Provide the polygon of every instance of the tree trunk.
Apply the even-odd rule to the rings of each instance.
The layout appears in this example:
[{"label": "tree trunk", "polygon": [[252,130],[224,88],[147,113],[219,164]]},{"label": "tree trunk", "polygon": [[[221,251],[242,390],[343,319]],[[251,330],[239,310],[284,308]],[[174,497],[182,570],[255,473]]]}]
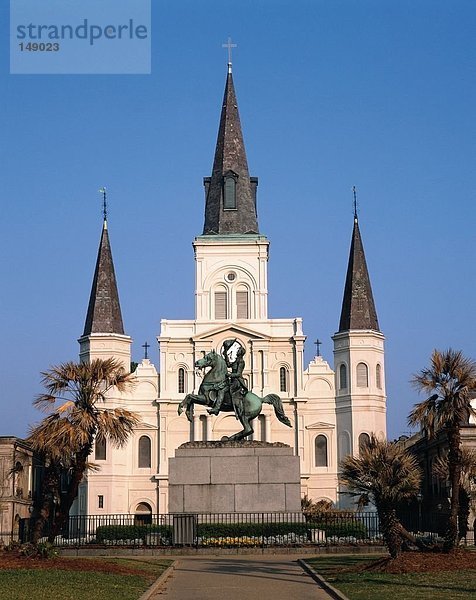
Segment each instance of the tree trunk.
[{"label": "tree trunk", "polygon": [[447,552],[454,549],[458,540],[458,524],[459,502],[459,493],[461,477],[461,469],[462,455],[460,445],[460,434],[458,426],[455,426],[447,430],[448,443],[449,447],[448,461],[449,473],[449,479],[451,486],[451,507],[447,531],[443,548]]},{"label": "tree trunk", "polygon": [[399,529],[401,526],[397,517],[395,508],[383,505],[380,503],[376,503],[376,507],[379,515],[380,524],[385,544],[392,558],[396,558],[402,551],[402,538]]},{"label": "tree trunk", "polygon": [[87,459],[91,451],[91,445],[78,454],[77,460],[71,470],[71,478],[66,493],[60,495],[60,503],[55,515],[52,528],[49,536],[49,540],[52,544],[55,538],[62,530],[69,519],[69,513],[72,505],[78,494],[79,485],[83,478],[86,467]]},{"label": "tree trunk", "polygon": [[460,488],[459,504],[458,521],[458,541],[462,539],[466,538],[468,531],[468,523],[470,512],[470,507],[471,501],[470,496],[467,490],[463,488]]},{"label": "tree trunk", "polygon": [[59,479],[57,467],[51,465],[45,468],[41,488],[41,496],[38,505],[34,504],[34,511],[32,519],[34,524],[31,534],[31,542],[36,545],[42,536],[45,525],[49,520],[55,496],[59,493]]}]

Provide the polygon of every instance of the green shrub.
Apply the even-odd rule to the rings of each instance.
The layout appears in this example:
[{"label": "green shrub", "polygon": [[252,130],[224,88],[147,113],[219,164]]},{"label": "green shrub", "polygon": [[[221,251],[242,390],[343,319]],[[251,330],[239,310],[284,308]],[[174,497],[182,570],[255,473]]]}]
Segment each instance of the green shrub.
[{"label": "green shrub", "polygon": [[46,559],[50,559],[58,556],[58,551],[53,544],[47,541],[37,543],[37,553],[39,557]]},{"label": "green shrub", "polygon": [[172,528],[166,525],[108,525],[106,526],[99,526],[96,530],[96,542],[101,543],[108,541],[133,540],[142,539],[145,544],[148,534],[160,534],[162,537],[171,538]]},{"label": "green shrub", "polygon": [[228,537],[232,538],[243,537],[262,537],[281,536],[293,533],[297,535],[305,535],[308,528],[306,523],[294,523],[290,522],[274,523],[262,523],[257,522],[253,523],[204,523],[198,525],[198,537],[205,538],[211,538]]}]

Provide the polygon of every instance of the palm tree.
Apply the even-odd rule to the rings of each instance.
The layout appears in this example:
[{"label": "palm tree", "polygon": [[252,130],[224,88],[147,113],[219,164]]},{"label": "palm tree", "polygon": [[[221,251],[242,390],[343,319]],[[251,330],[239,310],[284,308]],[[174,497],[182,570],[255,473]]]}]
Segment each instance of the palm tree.
[{"label": "palm tree", "polygon": [[[122,408],[105,408],[100,405],[106,400],[107,393],[113,388],[122,393],[131,389],[134,384],[134,376],[126,372],[116,359],[110,358],[106,360],[96,359],[89,363],[80,363],[68,362],[55,367],[43,373],[42,382],[46,391],[35,400],[34,405],[51,413],[32,429],[29,440],[33,448],[46,462],[47,489],[42,490],[46,496],[55,496],[59,503],[50,537],[54,539],[68,518],[71,507],[78,493],[78,488],[88,466],[88,458],[92,450],[95,439],[100,441],[108,439],[117,447],[124,445],[140,419],[135,413]],[[61,494],[52,488],[59,486],[58,472],[68,473],[66,492]],[[40,511],[41,526],[36,527],[35,535],[38,539],[43,525],[48,514],[44,497]]]},{"label": "palm tree", "polygon": [[431,363],[429,367],[422,370],[413,377],[412,382],[417,389],[431,395],[427,400],[415,405],[409,416],[408,422],[411,426],[419,424],[430,438],[443,431],[446,435],[449,449],[448,460],[449,481],[451,486],[451,508],[444,548],[447,552],[455,547],[458,537],[458,530],[459,492],[461,479],[462,459],[460,427],[468,422],[471,415],[476,415],[476,411],[471,407],[471,395],[476,389],[476,363],[472,360],[464,357],[461,351],[456,351],[451,349],[442,352],[434,350],[431,357]]},{"label": "palm tree", "polygon": [[396,558],[401,552],[404,540],[410,540],[415,543],[414,537],[407,532],[398,519],[396,511],[397,507],[400,503],[413,497],[419,492],[421,481],[421,474],[416,459],[408,454],[401,444],[381,441],[372,435],[369,442],[360,450],[360,456],[347,456],[341,463],[341,481],[352,495],[359,498],[359,504],[366,505],[370,502],[374,504],[377,510],[385,543],[392,558]]},{"label": "palm tree", "polygon": [[[468,448],[462,447],[461,452],[462,456],[459,498],[458,523],[458,538],[461,539],[466,537],[468,530],[468,523],[471,505],[472,500],[474,496],[474,483],[476,479],[476,450]],[[449,477],[449,465],[447,456],[440,456],[434,462],[432,471],[434,475],[443,480],[448,481]]]}]

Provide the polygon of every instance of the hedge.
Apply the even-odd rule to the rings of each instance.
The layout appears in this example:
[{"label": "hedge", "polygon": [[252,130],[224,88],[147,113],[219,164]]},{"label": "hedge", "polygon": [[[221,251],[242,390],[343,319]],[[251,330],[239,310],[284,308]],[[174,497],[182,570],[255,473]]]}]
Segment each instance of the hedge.
[{"label": "hedge", "polygon": [[96,540],[99,544],[105,541],[132,540],[141,539],[145,542],[148,535],[151,534],[159,534],[163,537],[171,538],[172,532],[172,527],[165,525],[108,525],[106,526],[99,526],[96,530]]}]

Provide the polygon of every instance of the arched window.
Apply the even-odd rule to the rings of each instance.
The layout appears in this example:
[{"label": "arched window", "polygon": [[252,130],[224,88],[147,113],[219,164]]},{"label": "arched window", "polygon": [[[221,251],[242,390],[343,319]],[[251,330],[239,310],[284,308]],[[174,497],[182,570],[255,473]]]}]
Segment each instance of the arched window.
[{"label": "arched window", "polygon": [[359,452],[360,452],[367,447],[370,441],[370,436],[366,433],[361,433],[359,436]]},{"label": "arched window", "polygon": [[138,464],[139,468],[151,468],[151,439],[147,436],[140,436],[138,448],[139,449]]},{"label": "arched window", "polygon": [[137,505],[135,513],[134,520],[134,525],[146,525],[152,523],[152,508],[148,503],[142,502]]},{"label": "arched window", "polygon": [[378,389],[381,389],[382,387],[382,371],[381,366],[382,365],[378,364],[376,366],[376,385]]},{"label": "arched window", "polygon": [[106,440],[103,438],[96,438],[95,445],[95,460],[106,460]]},{"label": "arched window", "polygon": [[201,440],[204,441],[208,441],[207,420],[207,416],[205,415],[200,415],[199,419],[200,423],[201,431]]},{"label": "arched window", "polygon": [[288,390],[288,372],[285,366],[281,367],[280,368],[279,374],[280,380],[280,391],[283,392],[287,392]]},{"label": "arched window", "polygon": [[227,319],[228,315],[227,306],[228,302],[227,301],[227,292],[225,288],[221,288],[215,292],[214,296],[215,306],[215,319]]},{"label": "arched window", "polygon": [[236,293],[236,301],[237,319],[249,319],[249,297],[248,290],[244,288],[239,288]]},{"label": "arched window", "polygon": [[347,387],[347,368],[345,364],[341,364],[339,368],[339,389],[343,390],[348,388]]},{"label": "arched window", "polygon": [[315,439],[315,463],[316,467],[328,467],[327,439],[325,435],[318,435]]},{"label": "arched window", "polygon": [[223,208],[226,210],[231,210],[236,209],[236,179],[232,174],[225,176],[224,185],[224,199]]},{"label": "arched window", "polygon": [[357,387],[368,387],[368,368],[366,364],[361,362],[362,363],[358,363],[356,371],[357,377]]},{"label": "arched window", "polygon": [[179,368],[178,371],[178,393],[185,393],[185,369],[183,368]]}]

